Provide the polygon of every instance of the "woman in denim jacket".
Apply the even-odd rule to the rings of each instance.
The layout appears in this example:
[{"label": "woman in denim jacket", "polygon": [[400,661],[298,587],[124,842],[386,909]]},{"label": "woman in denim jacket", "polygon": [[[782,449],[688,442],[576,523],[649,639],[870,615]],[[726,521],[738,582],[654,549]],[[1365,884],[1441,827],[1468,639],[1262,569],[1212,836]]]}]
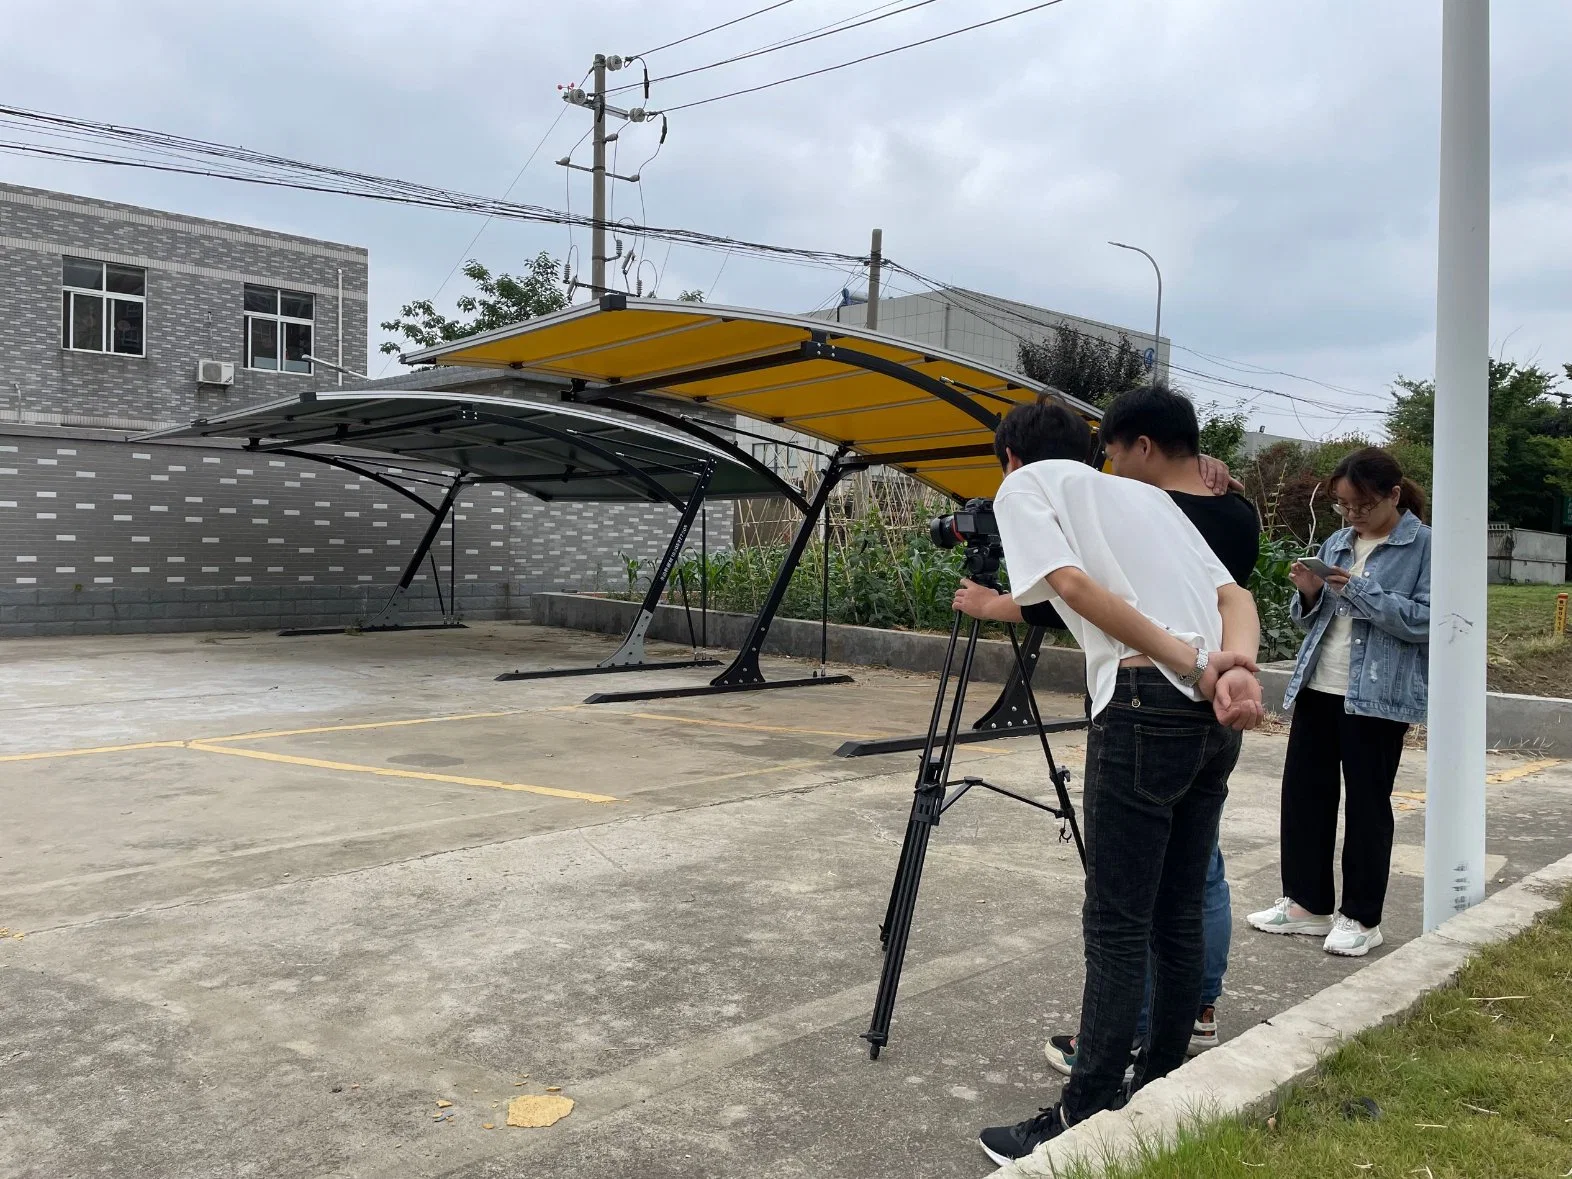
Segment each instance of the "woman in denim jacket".
[{"label": "woman in denim jacket", "polygon": [[[1324,541],[1318,558],[1335,569],[1324,580],[1298,561],[1289,573],[1299,591],[1290,607],[1293,619],[1306,633],[1283,704],[1294,708],[1282,786],[1281,829],[1283,896],[1272,908],[1248,916],[1251,926],[1270,933],[1324,935],[1326,952],[1357,957],[1382,944],[1380,924],[1389,871],[1394,825],[1391,796],[1408,726],[1426,721],[1431,531],[1421,520],[1425,496],[1386,451],[1371,446],[1347,456],[1332,474],[1331,489],[1337,511],[1350,524]],[[1340,792],[1339,769],[1347,796],[1341,905],[1334,911],[1333,857]]]}]

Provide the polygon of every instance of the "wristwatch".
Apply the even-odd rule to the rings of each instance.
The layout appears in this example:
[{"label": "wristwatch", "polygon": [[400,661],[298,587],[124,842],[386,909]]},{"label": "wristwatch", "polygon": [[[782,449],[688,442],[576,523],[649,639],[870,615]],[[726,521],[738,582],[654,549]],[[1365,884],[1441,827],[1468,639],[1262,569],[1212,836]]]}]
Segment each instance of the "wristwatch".
[{"label": "wristwatch", "polygon": [[1179,677],[1181,684],[1188,688],[1194,688],[1203,676],[1209,664],[1209,654],[1204,648],[1197,648],[1195,652],[1195,662],[1190,672]]}]

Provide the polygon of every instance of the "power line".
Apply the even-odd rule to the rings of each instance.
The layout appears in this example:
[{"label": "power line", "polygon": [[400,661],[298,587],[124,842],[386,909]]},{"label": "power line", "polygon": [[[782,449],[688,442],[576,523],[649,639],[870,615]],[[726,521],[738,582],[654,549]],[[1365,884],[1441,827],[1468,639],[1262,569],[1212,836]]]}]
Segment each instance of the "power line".
[{"label": "power line", "polygon": [[699,38],[784,6],[794,0],[777,0],[777,2],[721,23],[677,39],[635,55],[641,58]]},{"label": "power line", "polygon": [[1062,2],[1062,0],[1045,0],[1041,3],[990,19],[840,63],[754,86],[665,108],[663,113],[671,113],[758,92],[789,83],[822,75],[940,41],[968,32],[993,25],[1048,8]]},{"label": "power line", "polygon": [[608,91],[613,93],[688,76],[808,43],[868,25],[924,7],[937,0],[917,0],[904,7],[836,27],[830,26],[703,65],[648,79],[648,83],[643,82],[626,84]]}]

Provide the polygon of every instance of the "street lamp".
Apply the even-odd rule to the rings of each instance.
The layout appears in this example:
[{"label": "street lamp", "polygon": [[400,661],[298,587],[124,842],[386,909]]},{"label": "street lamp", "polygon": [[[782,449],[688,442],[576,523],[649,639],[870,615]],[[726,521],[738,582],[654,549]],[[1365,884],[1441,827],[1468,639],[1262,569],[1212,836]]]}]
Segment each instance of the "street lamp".
[{"label": "street lamp", "polygon": [[1156,260],[1144,249],[1116,241],[1108,241],[1110,245],[1142,254],[1152,265],[1156,273],[1157,284],[1156,324],[1154,332],[1152,376],[1152,384],[1157,384],[1157,362],[1160,343],[1162,291],[1162,276]]}]

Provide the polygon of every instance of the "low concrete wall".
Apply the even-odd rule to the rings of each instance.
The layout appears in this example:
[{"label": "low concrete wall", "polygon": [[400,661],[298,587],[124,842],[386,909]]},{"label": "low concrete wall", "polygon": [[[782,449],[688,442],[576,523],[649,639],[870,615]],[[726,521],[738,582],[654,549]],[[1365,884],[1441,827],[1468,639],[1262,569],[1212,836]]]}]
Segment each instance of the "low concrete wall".
[{"label": "low concrete wall", "polygon": [[[1492,749],[1525,748],[1564,755],[1572,752],[1572,700],[1491,692],[1487,694],[1487,742]],[[1283,699],[1292,673],[1293,661],[1284,661],[1262,667],[1263,701],[1269,710],[1284,714]]]},{"label": "low concrete wall", "polygon": [[[831,662],[931,673],[940,671],[948,636],[834,624],[828,626],[828,657]],[[538,624],[613,634],[625,634],[637,613],[638,603],[579,594],[543,593],[533,595],[531,619]],[[1085,691],[1084,661],[1078,648],[1042,648],[1034,684],[1039,690],[1080,693]],[[784,618],[774,621],[764,651],[769,654],[818,659],[822,647],[819,622]],[[974,663],[973,679],[1003,683],[1014,663],[1007,640],[980,640]],[[710,646],[739,649],[753,619],[748,615],[713,612],[709,614],[708,637]],[[650,627],[650,637],[677,643],[689,643],[688,621],[680,606],[662,605]],[[692,615],[695,633],[701,631],[701,615],[695,610]]]},{"label": "low concrete wall", "polygon": [[[346,626],[375,614],[390,595],[390,586],[262,586],[111,588],[0,590],[0,637],[321,627]],[[459,617],[477,621],[527,618],[529,595],[514,593],[508,582],[458,583]],[[440,621],[436,589],[428,582],[412,586],[398,618],[407,623]]]},{"label": "low concrete wall", "polygon": [[[1487,740],[1492,748],[1528,748],[1563,754],[1572,752],[1572,700],[1489,692],[1487,704]],[[937,674],[942,662],[947,636],[832,624],[829,628],[829,661]],[[532,596],[531,617],[538,624],[610,634],[625,634],[637,612],[637,603],[578,594],[542,593]],[[1078,648],[1043,648],[1034,684],[1041,690],[1084,693],[1084,662]],[[815,621],[776,619],[765,647],[765,653],[816,659],[820,651],[820,626]],[[974,679],[1002,683],[1013,664],[1008,642],[983,639],[977,652]],[[752,620],[748,615],[712,612],[709,616],[709,645],[733,650],[740,646]],[[1283,713],[1283,699],[1293,666],[1291,660],[1262,667],[1263,700],[1269,710]],[[678,643],[689,642],[688,624],[681,607],[661,606],[650,628],[650,637]],[[700,614],[693,611],[693,628],[700,630]]]}]

